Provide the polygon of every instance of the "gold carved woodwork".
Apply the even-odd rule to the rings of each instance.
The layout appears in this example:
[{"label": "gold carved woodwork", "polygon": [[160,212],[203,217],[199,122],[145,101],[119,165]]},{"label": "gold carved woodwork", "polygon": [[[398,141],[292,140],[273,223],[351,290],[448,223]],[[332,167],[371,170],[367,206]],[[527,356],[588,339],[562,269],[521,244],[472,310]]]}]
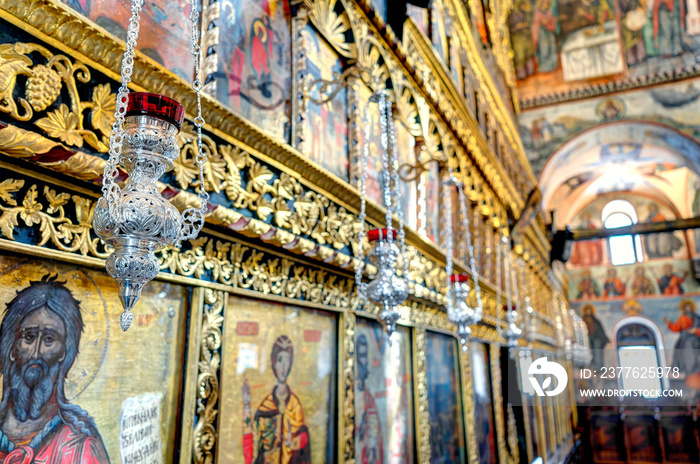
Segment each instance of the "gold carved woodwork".
[{"label": "gold carved woodwork", "polygon": [[489,345],[490,353],[489,353],[491,376],[491,388],[493,399],[493,408],[496,437],[496,442],[499,461],[505,463],[507,455],[503,404],[502,375],[500,361],[500,353],[501,347],[496,344]]},{"label": "gold carved woodwork", "polygon": [[431,434],[428,394],[428,386],[426,360],[426,354],[427,336],[425,327],[418,327],[414,333],[415,346],[414,353],[414,369],[413,373],[416,385],[415,389],[417,396],[415,400],[416,406],[417,437],[418,459],[418,464],[429,464],[431,461],[431,451],[430,432]]},{"label": "gold carved woodwork", "polygon": [[[119,69],[113,61],[109,62],[106,54],[96,53],[99,51],[113,50],[116,45],[110,37],[102,36],[99,30],[90,30],[89,24],[80,25],[86,30],[81,33],[90,32],[90,46],[95,47],[99,46],[104,48],[87,48],[78,46],[80,42],[75,41],[80,38],[72,35],[60,35],[64,33],[65,27],[69,27],[68,23],[62,22],[71,19],[72,13],[64,9],[62,6],[44,2],[38,0],[32,3],[34,9],[40,7],[43,15],[52,15],[52,24],[56,24],[56,28],[50,29],[46,28],[42,28],[45,24],[36,21],[36,16],[32,17],[27,16],[28,11],[23,9],[17,9],[12,6],[5,5],[5,7],[17,16],[9,19],[16,21],[19,19],[32,20],[33,25],[43,30],[43,34],[49,35],[45,39],[57,46],[60,45],[64,48],[69,47],[91,52],[90,60],[97,60],[103,66],[107,64],[105,71],[109,74],[109,69]],[[184,83],[173,76],[168,76],[167,72],[149,63],[139,63],[136,69],[140,69],[141,65],[145,68],[155,72],[149,74],[137,72],[137,77],[141,76],[146,83],[150,82],[154,84],[155,89],[148,89],[161,91],[172,90],[176,98],[178,98],[186,104],[191,100],[191,96],[187,87]],[[303,171],[312,182],[317,181],[317,175],[323,176],[323,172],[316,168],[316,167],[305,162],[297,155],[290,152],[277,142],[269,139],[260,134],[262,140],[257,140],[253,145],[257,147],[266,148],[265,153],[273,159],[284,159],[285,164],[293,164],[298,161],[302,163],[296,167],[295,172]],[[85,140],[95,145],[102,141],[98,138],[105,136],[99,132],[90,135],[86,132],[82,134],[73,131],[73,120],[75,120],[75,112],[67,112],[65,108],[60,107],[56,111],[56,118],[61,117],[69,131],[63,135],[68,142],[78,144],[76,135],[80,135]],[[219,127],[227,128],[232,124],[239,122],[235,117],[222,117],[220,105],[214,104],[210,105],[205,101],[205,107],[206,111],[211,111],[213,118],[206,117]],[[338,186],[342,192],[344,187],[340,184],[335,183],[334,179],[328,179],[323,182],[317,182],[317,184],[322,184],[326,187],[331,186],[330,191],[337,191]],[[380,218],[381,210],[370,205],[368,212],[370,217]],[[348,204],[356,204],[357,200],[356,195],[351,193],[349,196],[345,194],[340,196],[350,200]],[[256,130],[245,130],[246,137],[239,137],[247,142],[252,135],[256,135]],[[229,138],[231,133],[241,133],[243,132],[229,131],[224,130],[220,135],[225,138]],[[282,222],[289,212],[281,211],[277,215]],[[390,70],[394,75],[400,67],[393,63]],[[63,42],[59,44],[51,38],[60,36]],[[413,241],[417,240],[420,241],[415,234],[412,238],[409,230],[409,240]],[[215,169],[208,176],[210,184],[212,178],[215,177]],[[187,175],[186,165],[181,171],[181,180],[183,175]],[[259,209],[263,214],[269,209],[264,205]],[[394,63],[396,60],[387,60],[385,55],[381,55],[385,61]],[[362,16],[355,13],[354,18],[356,22],[360,20],[356,19]],[[83,131],[79,124],[75,126],[77,131]],[[156,82],[153,77],[163,77]],[[268,145],[261,145],[263,140]],[[326,192],[318,192],[324,196]],[[45,121],[48,128],[49,121]],[[216,121],[223,122],[219,125]],[[61,134],[57,134],[60,140]],[[422,102],[418,101],[419,107]],[[245,125],[244,121],[240,123]],[[62,163],[63,166],[68,163]],[[66,53],[70,53],[69,49]]]},{"label": "gold carved woodwork", "polygon": [[[109,135],[111,131],[116,96],[106,84],[98,85],[93,89],[91,100],[86,102],[81,100],[78,94],[78,85],[90,82],[91,78],[90,70],[83,63],[74,63],[65,55],[55,55],[41,45],[22,43],[0,44],[0,111],[8,114],[18,121],[30,121],[35,114],[46,110],[56,102],[64,88],[69,96],[69,106],[64,101],[58,108],[48,112],[46,116],[36,120],[34,124],[49,136],[69,146],[82,147],[84,142],[100,152],[106,152]],[[19,76],[27,76],[23,97],[16,100],[14,96]],[[34,64],[29,55],[36,52],[46,60],[46,64]],[[86,129],[85,113],[89,109],[89,119],[93,130]]]},{"label": "gold carved woodwork", "polygon": [[479,464],[479,450],[476,431],[476,416],[473,387],[473,380],[470,356],[470,352],[459,349],[459,353],[461,370],[461,388],[464,413],[464,420],[466,436],[466,442],[467,462],[470,464]]},{"label": "gold carved woodwork", "polygon": [[[41,247],[50,242],[57,249],[70,253],[78,253],[84,256],[91,255],[101,258],[105,258],[109,255],[100,239],[91,237],[92,224],[95,202],[76,195],[71,195],[67,193],[58,193],[47,186],[44,187],[41,198],[36,184],[31,185],[22,195],[21,205],[18,193],[25,185],[25,180],[5,179],[0,184],[0,231],[3,237],[10,240],[14,240],[14,231],[20,220],[28,227],[38,225],[40,234],[37,245]],[[65,215],[65,207],[70,201],[75,212],[76,222]]]},{"label": "gold carved woodwork", "polygon": [[349,464],[355,464],[355,399],[354,395],[355,387],[355,345],[356,317],[354,313],[350,312],[345,312],[342,317],[344,325],[344,331],[342,334],[341,361],[341,365],[342,405],[341,423],[342,457],[344,463]]},{"label": "gold carved woodwork", "polygon": [[192,445],[193,453],[193,460],[195,464],[213,464],[218,435],[217,425],[218,417],[217,401],[219,397],[222,338],[222,331],[224,319],[224,309],[227,293],[206,289],[204,293],[204,304],[200,329],[196,400],[196,412],[197,420],[194,426]]},{"label": "gold carved woodwork", "polygon": [[[204,144],[211,161],[206,171],[205,189],[222,193],[238,208],[248,208],[256,217],[251,219],[230,208],[216,207],[207,221],[348,271],[355,268],[354,258],[338,251],[355,244],[359,198],[355,189],[327,174],[291,147],[273,139],[211,98],[204,98],[204,116],[210,125]],[[26,159],[54,150],[87,146],[105,152],[115,97],[106,83],[93,87],[88,101],[81,101],[76,86],[90,82],[90,69],[97,69],[115,80],[120,67],[123,45],[64,6],[49,0],[0,0],[2,18],[22,27],[61,52],[55,55],[38,44],[13,44],[0,47],[0,111],[18,121],[34,123],[36,133],[10,125],[0,129],[0,154]],[[354,460],[354,346],[355,310],[354,281],[348,276],[233,240],[220,238],[221,233],[188,243],[183,250],[165,249],[159,255],[162,269],[202,287],[204,304],[197,325],[199,336],[196,346],[196,418],[189,450],[195,463],[214,463],[217,434],[221,336],[227,296],[220,288],[253,292],[261,297],[295,299],[343,311],[342,385],[340,453],[347,464]],[[399,116],[414,136],[432,135],[430,157],[445,157],[436,146],[455,145],[447,160],[456,163],[470,199],[483,205],[494,230],[506,223],[506,207],[518,199],[512,188],[506,188],[498,162],[484,140],[462,122],[442,84],[431,79],[427,65],[416,71],[402,44],[392,53],[383,39],[392,34],[380,35],[352,1],[315,1],[292,20],[293,51],[301,49],[300,32],[310,18],[341,54],[371,68],[372,82],[393,79]],[[78,256],[102,258],[107,254],[102,244],[90,234],[94,199],[28,183],[21,179],[7,179],[0,183],[0,227],[4,240],[13,240],[17,226],[39,226],[37,245]],[[417,372],[420,425],[418,444],[420,462],[430,461],[429,423],[425,369],[425,328],[454,331],[444,312],[434,305],[444,302],[444,257],[433,245],[424,243],[416,232],[409,231],[409,274],[416,299],[409,300],[401,310],[401,323],[421,326],[416,332],[416,361],[423,360]],[[195,105],[194,94],[187,83],[138,54],[135,62],[134,89],[161,92],[180,100],[191,113]],[[172,201],[182,208],[197,197],[186,189],[199,188],[192,174],[193,134],[189,125],[180,136],[182,154],[174,172],[180,189]],[[79,179],[94,181],[100,177],[105,160],[79,150],[65,160],[37,164]],[[462,392],[469,463],[478,463],[470,362],[467,354],[460,353]],[[474,338],[501,344],[493,287],[485,285],[485,322],[474,328]],[[525,235],[538,269],[536,289],[552,293],[542,258],[547,250],[541,227],[532,226]],[[494,89],[485,96],[514,154],[523,153],[514,126]],[[297,117],[304,115],[304,103],[293,97],[292,144],[299,149]],[[493,86],[477,54],[470,56],[481,70],[475,73],[482,85]],[[219,3],[205,5],[204,20],[214,25]],[[293,53],[293,82],[303,70],[305,58]],[[370,223],[383,221],[382,209],[369,204]],[[217,28],[205,28],[204,43],[213,44]],[[35,64],[27,55],[31,49],[47,61]],[[357,44],[344,43],[345,31],[354,32]],[[215,66],[216,55],[205,58],[204,69]],[[425,85],[430,102],[416,88],[417,81]],[[430,115],[438,110],[443,118],[433,118],[434,129],[429,128]],[[27,77],[25,89],[17,89],[18,76]],[[543,325],[544,333],[554,337],[554,328]],[[57,104],[59,91],[70,99]],[[282,172],[272,176],[271,165]],[[542,319],[552,323],[552,313]],[[42,119],[34,116],[48,110]]]},{"label": "gold carved woodwork", "polygon": [[510,464],[519,464],[520,458],[519,442],[517,432],[517,425],[512,405],[509,401],[506,406],[507,443],[508,447],[506,450],[507,454],[507,462]]}]

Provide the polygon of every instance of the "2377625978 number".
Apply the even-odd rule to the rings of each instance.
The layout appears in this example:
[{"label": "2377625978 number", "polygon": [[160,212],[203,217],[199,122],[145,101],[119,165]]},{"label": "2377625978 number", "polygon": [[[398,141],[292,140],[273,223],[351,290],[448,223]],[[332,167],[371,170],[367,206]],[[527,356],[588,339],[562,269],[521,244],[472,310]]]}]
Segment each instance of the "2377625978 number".
[{"label": "2377625978 number", "polygon": [[616,379],[620,378],[627,379],[647,379],[660,378],[678,379],[680,376],[680,372],[678,367],[642,367],[636,366],[634,367],[629,366],[625,367],[601,367],[599,378],[608,379]]}]

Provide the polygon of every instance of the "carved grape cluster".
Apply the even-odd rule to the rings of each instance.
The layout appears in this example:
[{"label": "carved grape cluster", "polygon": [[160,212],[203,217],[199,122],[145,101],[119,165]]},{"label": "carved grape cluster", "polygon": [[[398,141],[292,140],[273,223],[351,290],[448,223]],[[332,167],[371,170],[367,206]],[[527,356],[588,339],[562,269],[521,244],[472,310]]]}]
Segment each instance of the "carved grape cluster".
[{"label": "carved grape cluster", "polygon": [[49,107],[59,96],[61,89],[61,79],[58,73],[50,67],[43,65],[37,65],[32,70],[32,75],[28,78],[26,88],[26,95],[27,99],[35,111],[42,111]]}]

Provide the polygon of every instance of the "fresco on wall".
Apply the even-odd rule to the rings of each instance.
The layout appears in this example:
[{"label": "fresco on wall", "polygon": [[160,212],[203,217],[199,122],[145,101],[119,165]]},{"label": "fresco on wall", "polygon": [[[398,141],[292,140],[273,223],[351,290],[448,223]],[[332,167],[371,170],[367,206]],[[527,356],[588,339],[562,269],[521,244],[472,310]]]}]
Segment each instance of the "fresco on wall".
[{"label": "fresco on wall", "polygon": [[519,0],[515,4],[508,20],[514,51],[513,60],[517,78],[524,98],[530,98],[538,93],[547,93],[554,90],[551,86],[562,85],[568,82],[595,78],[620,73],[625,69],[620,46],[620,33],[617,26],[614,3],[607,0],[585,0],[581,2],[570,0]]},{"label": "fresco on wall", "polygon": [[[145,2],[141,13],[140,28],[137,49],[164,66],[175,74],[189,81],[194,73],[194,59],[190,52],[191,44],[191,23],[189,19],[190,3],[184,0],[175,1],[161,0]],[[122,40],[126,40],[126,34],[131,14],[131,2],[120,0],[61,0],[66,4]]]},{"label": "fresco on wall", "polygon": [[[571,266],[581,266],[583,267],[601,265],[605,259],[604,248],[605,242],[601,239],[594,239],[574,242],[569,261],[566,263]],[[580,216],[580,221],[576,224],[572,224],[572,229],[584,230],[587,229],[598,229],[602,227],[601,221],[594,221],[592,215],[588,212],[583,212]]]},{"label": "fresco on wall", "polygon": [[659,297],[700,294],[700,285],[692,277],[691,263],[687,260],[664,260],[649,263],[612,266],[602,266],[592,267],[581,270],[568,270],[571,285],[569,287],[569,299],[578,301],[621,299],[628,297]]},{"label": "fresco on wall", "polygon": [[[676,130],[692,139],[700,140],[700,122],[697,117],[700,112],[700,78],[672,84],[618,94],[614,97],[605,97],[560,104],[538,109],[523,111],[519,119],[521,137],[533,169],[539,175],[548,157],[574,136],[601,124],[617,121],[646,121],[663,125]],[[656,140],[670,147],[684,147],[689,143],[680,136],[666,133]],[[650,133],[646,138],[653,137]]]},{"label": "fresco on wall", "polygon": [[469,346],[474,388],[475,428],[480,459],[480,464],[497,464],[496,434],[494,426],[493,406],[488,345],[478,342],[472,341]]},{"label": "fresco on wall", "polygon": [[355,341],[356,369],[355,378],[355,453],[359,464],[387,463],[398,464],[414,461],[413,392],[411,370],[411,343],[409,330],[404,327],[397,327],[389,345],[387,336],[380,323],[366,319],[357,318]]},{"label": "fresco on wall", "polygon": [[[581,315],[588,329],[590,346],[593,350],[592,367],[615,366],[612,357],[612,346],[613,328],[628,316],[642,316],[658,327],[663,337],[663,346],[667,364],[670,368],[678,368],[678,378],[671,377],[671,387],[685,388],[689,390],[698,390],[700,386],[700,360],[697,356],[697,351],[700,347],[700,336],[697,330],[700,325],[700,316],[697,312],[697,307],[700,297],[683,295],[663,298],[639,298],[632,300],[623,299],[615,301],[583,302],[572,302],[571,307]],[[683,400],[693,401],[693,392],[685,390]]]},{"label": "fresco on wall", "polygon": [[[106,273],[54,262],[3,255],[0,261],[0,300],[4,309],[0,332],[0,367],[3,379],[2,417],[3,421],[0,443],[0,462],[54,462],[55,456],[61,456],[64,463],[101,463],[133,461],[139,453],[153,462],[172,462],[176,441],[177,408],[180,400],[181,370],[184,342],[184,324],[188,297],[184,288],[155,281],[145,288],[131,328],[125,335],[114,325],[122,311],[116,283]],[[145,403],[149,414],[148,431],[129,419],[134,414],[143,414]]]},{"label": "fresco on wall", "polygon": [[585,0],[581,2],[570,0],[518,0],[508,19],[514,51],[513,61],[521,97],[527,99],[577,88],[580,81],[587,81],[597,84],[628,78],[650,77],[668,72],[693,69],[700,60],[700,15],[697,4],[683,0],[622,0],[618,3],[607,0]]},{"label": "fresco on wall", "polygon": [[[601,214],[606,204],[615,199],[628,201],[634,208],[637,215],[636,219],[638,223],[659,222],[676,219],[676,215],[666,206],[646,197],[624,193],[611,196],[601,196],[592,201],[579,212],[571,223],[572,230],[601,229],[603,226]],[[685,234],[682,230],[671,233],[663,233],[645,234],[640,237],[641,248],[645,262],[652,260],[673,258],[678,259],[684,259],[688,257]],[[575,242],[572,248],[571,256],[567,264],[568,269],[607,265],[611,264],[607,240],[602,239]]]},{"label": "fresco on wall", "polygon": [[459,364],[459,357],[456,338],[432,332],[427,332],[426,367],[427,365],[428,405],[430,420],[431,462],[448,464],[464,462],[466,458],[463,429],[462,425],[463,421],[460,395]]},{"label": "fresco on wall", "polygon": [[219,43],[217,47],[218,69],[216,76],[216,95],[217,99],[257,126],[265,130],[279,140],[288,141],[291,85],[291,57],[290,12],[288,0],[271,0],[262,2],[250,0],[226,0],[220,3],[221,13],[216,25],[219,29]]},{"label": "fresco on wall", "polygon": [[[347,90],[342,88],[333,99],[321,105],[309,101],[307,112],[307,123],[305,133],[305,154],[312,160],[347,182],[349,175],[348,146]],[[310,24],[301,32],[306,42],[306,49],[307,57],[306,66],[309,80],[322,79],[332,81],[342,73],[343,65],[338,55],[328,43],[315,31]]]},{"label": "fresco on wall", "polygon": [[221,414],[236,419],[220,423],[218,457],[224,462],[238,462],[248,464],[267,462],[289,464],[334,463],[334,398],[336,374],[336,317],[331,313],[272,303],[233,297],[229,301],[225,332],[227,343],[223,346]]}]

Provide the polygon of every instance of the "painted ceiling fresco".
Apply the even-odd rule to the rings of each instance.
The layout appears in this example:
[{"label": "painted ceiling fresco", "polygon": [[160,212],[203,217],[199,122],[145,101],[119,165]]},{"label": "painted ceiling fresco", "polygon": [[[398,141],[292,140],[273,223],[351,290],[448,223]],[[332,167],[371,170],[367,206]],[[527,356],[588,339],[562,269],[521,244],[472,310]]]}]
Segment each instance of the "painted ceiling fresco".
[{"label": "painted ceiling fresco", "polygon": [[560,227],[570,223],[575,213],[592,199],[615,192],[631,192],[652,196],[675,205],[684,217],[689,210],[689,199],[686,193],[693,188],[697,174],[700,170],[700,146],[693,140],[669,127],[653,123],[619,121],[596,126],[578,134],[560,146],[545,164],[540,176],[540,183],[543,194],[543,208],[547,211],[553,210],[558,211],[556,222]]},{"label": "painted ceiling fresco", "polygon": [[557,94],[564,94],[585,88],[598,87],[625,82],[637,82],[658,77],[668,77],[697,72],[700,68],[700,11],[697,3],[683,0],[621,0],[617,3],[610,0],[517,0],[509,17],[514,65],[518,82],[519,97],[526,103]]},{"label": "painted ceiling fresco", "polygon": [[[629,122],[645,122],[670,129],[664,132],[665,144],[682,153],[689,150],[687,143],[691,140],[700,140],[700,78],[686,81],[617,94],[613,96],[590,99],[550,106],[522,112],[519,119],[520,132],[527,155],[536,174],[540,174],[548,158],[573,137],[595,127],[622,121]],[[623,140],[619,131],[613,130],[605,143],[634,141],[638,143],[639,139],[627,137]],[[688,137],[676,137],[672,134],[682,134]]]}]

